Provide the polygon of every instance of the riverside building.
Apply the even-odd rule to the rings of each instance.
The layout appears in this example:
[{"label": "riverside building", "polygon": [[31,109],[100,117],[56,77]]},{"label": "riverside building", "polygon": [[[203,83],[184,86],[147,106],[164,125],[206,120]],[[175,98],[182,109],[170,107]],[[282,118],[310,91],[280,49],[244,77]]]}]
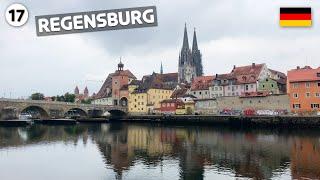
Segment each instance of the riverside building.
[{"label": "riverside building", "polygon": [[288,93],[290,97],[290,102],[291,110],[296,113],[308,113],[315,114],[320,112],[320,67],[314,69],[309,66],[306,66],[302,68],[298,67],[294,69],[288,71],[288,78],[287,85]]}]

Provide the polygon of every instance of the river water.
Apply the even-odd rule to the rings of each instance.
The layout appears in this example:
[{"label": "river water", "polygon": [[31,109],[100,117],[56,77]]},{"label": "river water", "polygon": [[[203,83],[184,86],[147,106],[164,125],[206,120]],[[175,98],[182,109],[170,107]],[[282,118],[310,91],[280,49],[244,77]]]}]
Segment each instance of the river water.
[{"label": "river water", "polygon": [[35,125],[28,127],[0,127],[0,180],[19,180],[23,179],[38,180],[67,180],[124,179],[151,180],[166,179],[170,180],[181,179],[264,179],[299,179],[306,178],[315,179],[320,178],[320,130],[243,130],[235,128],[199,126],[169,126],[145,124],[138,124],[114,123],[112,124],[98,124],[94,125],[80,124],[73,126],[55,126]]}]

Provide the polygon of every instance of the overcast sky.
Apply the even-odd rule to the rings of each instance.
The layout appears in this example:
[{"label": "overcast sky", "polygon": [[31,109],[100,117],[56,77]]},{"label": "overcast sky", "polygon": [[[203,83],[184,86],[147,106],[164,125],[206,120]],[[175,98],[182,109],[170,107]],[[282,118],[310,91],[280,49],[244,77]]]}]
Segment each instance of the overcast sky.
[{"label": "overcast sky", "polygon": [[[121,55],[126,69],[130,69],[139,79],[144,75],[159,71],[161,60],[164,66],[164,72],[177,72],[178,56],[182,43],[184,23],[187,22],[190,45],[192,40],[193,28],[196,27],[198,39],[198,44],[203,56],[204,71],[206,75],[229,72],[234,65],[240,66],[254,63],[265,63],[271,68],[284,72],[297,66],[309,65],[316,67],[320,66],[320,54],[318,49],[320,42],[320,1],[284,0],[279,1],[265,0],[160,0],[155,1],[147,0],[71,0],[65,1],[59,0],[33,1],[19,0],[29,9],[29,21],[23,27],[15,28],[8,25],[4,18],[5,9],[15,1],[7,0],[1,0],[0,7],[0,97],[26,97],[35,92],[41,92],[48,96],[72,92],[77,84],[82,91],[87,84],[90,93],[98,91],[108,74],[115,70]],[[76,12],[145,6],[148,5],[156,5],[158,13],[158,27],[112,31],[41,37],[36,36],[35,21],[34,16],[41,15]],[[313,15],[313,28],[279,28],[279,8],[286,6],[311,6]]]}]

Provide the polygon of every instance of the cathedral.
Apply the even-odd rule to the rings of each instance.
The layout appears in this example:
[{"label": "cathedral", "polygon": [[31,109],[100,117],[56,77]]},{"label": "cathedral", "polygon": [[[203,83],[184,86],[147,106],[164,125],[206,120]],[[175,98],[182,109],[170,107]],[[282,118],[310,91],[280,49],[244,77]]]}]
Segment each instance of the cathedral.
[{"label": "cathedral", "polygon": [[179,56],[179,60],[178,71],[179,75],[178,79],[179,83],[191,83],[194,78],[203,75],[202,56],[200,51],[198,48],[197,38],[195,29],[194,32],[193,39],[192,50],[190,50],[189,46],[187,29],[185,24],[183,43],[182,48]]}]

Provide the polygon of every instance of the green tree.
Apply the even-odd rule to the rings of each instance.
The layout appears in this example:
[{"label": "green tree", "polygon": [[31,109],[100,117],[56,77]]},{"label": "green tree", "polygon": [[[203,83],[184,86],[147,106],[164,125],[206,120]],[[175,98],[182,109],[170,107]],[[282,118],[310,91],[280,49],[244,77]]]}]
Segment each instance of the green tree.
[{"label": "green tree", "polygon": [[56,98],[57,101],[61,102],[65,102],[65,100],[64,96],[61,96],[57,95]]},{"label": "green tree", "polygon": [[74,94],[66,93],[64,96],[64,100],[65,102],[69,102],[74,103],[75,101],[76,96]]},{"label": "green tree", "polygon": [[91,101],[91,99],[86,99],[88,100],[81,100],[81,104],[91,104],[92,99]]},{"label": "green tree", "polygon": [[44,94],[40,93],[34,93],[29,97],[33,100],[44,100]]}]

